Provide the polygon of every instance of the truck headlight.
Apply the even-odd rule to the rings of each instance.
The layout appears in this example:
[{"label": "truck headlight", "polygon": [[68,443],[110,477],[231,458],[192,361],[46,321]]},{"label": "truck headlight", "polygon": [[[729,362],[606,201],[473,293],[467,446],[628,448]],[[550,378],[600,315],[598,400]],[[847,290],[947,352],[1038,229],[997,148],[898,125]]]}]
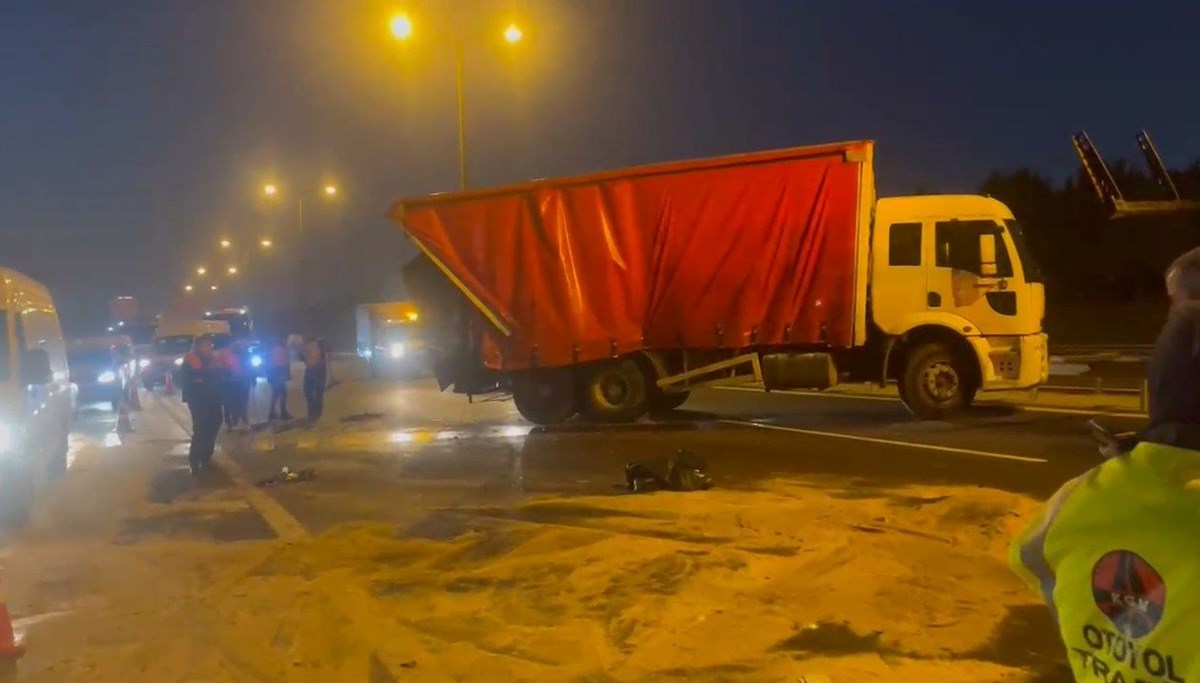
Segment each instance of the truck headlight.
[{"label": "truck headlight", "polygon": [[405,352],[404,344],[397,342],[389,346],[389,354],[391,358],[396,359],[401,358]]},{"label": "truck headlight", "polygon": [[179,357],[174,360],[174,365],[177,366],[182,366],[183,362],[183,357]]},{"label": "truck headlight", "polygon": [[107,370],[100,373],[97,378],[97,382],[106,384],[114,382],[116,378],[116,374],[112,370]]},{"label": "truck headlight", "polygon": [[139,359],[137,364],[139,369],[145,369],[150,366],[151,362],[148,358],[143,358]]}]

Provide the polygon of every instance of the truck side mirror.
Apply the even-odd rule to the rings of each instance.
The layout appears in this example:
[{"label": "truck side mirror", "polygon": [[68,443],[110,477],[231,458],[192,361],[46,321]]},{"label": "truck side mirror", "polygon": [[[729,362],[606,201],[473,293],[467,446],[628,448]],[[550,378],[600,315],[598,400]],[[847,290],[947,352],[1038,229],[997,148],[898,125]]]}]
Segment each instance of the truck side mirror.
[{"label": "truck side mirror", "polygon": [[19,369],[19,376],[23,386],[48,384],[52,381],[53,376],[48,355],[44,349],[32,349],[24,351],[20,354]]},{"label": "truck side mirror", "polygon": [[997,235],[994,233],[984,233],[979,236],[980,270],[981,277],[996,277],[998,272],[996,259],[997,247],[996,241]]}]

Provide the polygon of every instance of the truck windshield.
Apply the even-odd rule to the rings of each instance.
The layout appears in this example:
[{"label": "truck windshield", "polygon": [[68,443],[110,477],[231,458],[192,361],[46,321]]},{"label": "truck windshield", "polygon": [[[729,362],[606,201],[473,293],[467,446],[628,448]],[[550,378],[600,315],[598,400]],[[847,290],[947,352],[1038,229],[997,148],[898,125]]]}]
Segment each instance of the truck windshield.
[{"label": "truck windshield", "polygon": [[1041,283],[1045,281],[1036,260],[1028,247],[1021,225],[1015,220],[1006,220],[1005,222],[1014,244],[1017,254],[1022,265],[1026,280],[1031,283]]},{"label": "truck windshield", "polygon": [[194,335],[176,335],[174,336],[160,337],[155,339],[154,344],[154,353],[157,355],[181,355],[190,351],[193,343]]}]

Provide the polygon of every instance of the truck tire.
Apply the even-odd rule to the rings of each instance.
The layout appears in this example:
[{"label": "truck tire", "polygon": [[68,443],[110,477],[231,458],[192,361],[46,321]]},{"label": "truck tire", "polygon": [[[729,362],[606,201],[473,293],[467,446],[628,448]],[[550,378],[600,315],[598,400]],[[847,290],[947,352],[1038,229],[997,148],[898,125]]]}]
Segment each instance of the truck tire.
[{"label": "truck tire", "polygon": [[601,422],[615,423],[632,422],[646,413],[650,405],[650,388],[648,378],[638,363],[630,358],[598,363],[586,369],[581,401],[581,412],[590,419]]},{"label": "truck tire", "polygon": [[553,368],[528,371],[514,376],[511,381],[511,386],[514,402],[520,414],[528,421],[538,425],[550,425],[562,423],[574,416],[578,411],[575,383],[571,372],[565,369]]},{"label": "truck tire", "polygon": [[679,408],[687,401],[690,396],[690,391],[667,393],[657,389],[652,391],[649,412],[656,414],[668,413]]},{"label": "truck tire", "polygon": [[963,359],[945,345],[937,342],[919,345],[909,353],[899,385],[900,398],[910,412],[920,419],[942,419],[969,406],[973,400],[977,389],[972,374]]}]

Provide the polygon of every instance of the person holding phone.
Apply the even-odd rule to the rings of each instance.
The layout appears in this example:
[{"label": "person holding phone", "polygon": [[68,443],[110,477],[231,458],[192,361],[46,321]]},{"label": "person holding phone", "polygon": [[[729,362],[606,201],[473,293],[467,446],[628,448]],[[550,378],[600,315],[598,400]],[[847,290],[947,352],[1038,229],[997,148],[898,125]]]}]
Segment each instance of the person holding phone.
[{"label": "person holding phone", "polygon": [[1093,421],[1091,426],[1106,461],[1062,486],[1038,517],[1011,543],[1010,562],[1017,574],[1044,598],[1057,624],[1076,680],[1126,680],[1200,680],[1200,649],[1194,645],[1200,633],[1200,536],[1196,535],[1200,511],[1200,247],[1183,254],[1167,269],[1165,282],[1172,308],[1148,364],[1149,425],[1136,435],[1114,435]]}]

